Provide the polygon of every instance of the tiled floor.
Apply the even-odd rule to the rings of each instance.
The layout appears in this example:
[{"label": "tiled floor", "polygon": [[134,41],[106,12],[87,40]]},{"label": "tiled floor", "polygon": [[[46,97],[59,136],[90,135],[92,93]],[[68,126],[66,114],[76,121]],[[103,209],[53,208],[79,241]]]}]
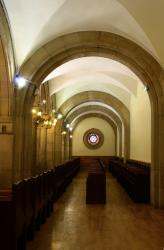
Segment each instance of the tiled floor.
[{"label": "tiled floor", "polygon": [[125,192],[113,177],[109,174],[107,174],[107,201],[106,205],[85,205],[85,187],[87,172],[81,171],[68,188],[65,194],[57,202],[54,207],[54,212],[51,216],[36,234],[35,239],[31,242],[28,243],[28,250],[164,250],[164,210],[157,210],[148,205],[140,204],[134,204]]}]

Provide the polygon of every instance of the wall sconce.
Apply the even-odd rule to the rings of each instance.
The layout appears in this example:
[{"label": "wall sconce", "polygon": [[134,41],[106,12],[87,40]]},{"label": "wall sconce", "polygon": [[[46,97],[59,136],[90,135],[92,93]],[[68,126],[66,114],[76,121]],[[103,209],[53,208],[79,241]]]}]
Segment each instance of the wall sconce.
[{"label": "wall sconce", "polygon": [[148,85],[144,85],[144,91],[148,91],[149,90],[149,86]]},{"label": "wall sconce", "polygon": [[26,79],[17,73],[16,73],[14,77],[13,82],[18,89],[20,89],[24,88],[27,84],[31,84],[32,85],[36,87],[34,88],[37,88],[35,84],[31,81]]},{"label": "wall sconce", "polygon": [[15,84],[18,88],[19,89],[20,89],[26,86],[26,85],[28,81],[23,77],[22,77],[18,74],[16,74],[14,78],[14,82]]}]

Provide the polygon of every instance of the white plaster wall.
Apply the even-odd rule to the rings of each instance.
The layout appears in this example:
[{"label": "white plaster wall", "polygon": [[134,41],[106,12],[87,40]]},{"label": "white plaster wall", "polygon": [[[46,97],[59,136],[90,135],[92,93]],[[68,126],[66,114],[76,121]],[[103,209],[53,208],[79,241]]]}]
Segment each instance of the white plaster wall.
[{"label": "white plaster wall", "polygon": [[[104,120],[100,118],[92,117],[91,118],[87,118],[83,120],[78,124],[73,133],[72,146],[72,155],[75,156],[104,156],[115,155],[115,135],[113,130],[111,126]],[[104,135],[104,141],[103,145],[99,148],[93,150],[86,147],[83,141],[83,136],[86,131],[92,128],[96,128],[100,130]]]},{"label": "white plaster wall", "polygon": [[130,143],[130,158],[143,161],[150,162],[151,160],[151,110],[150,103],[148,95],[146,91],[144,91],[144,88],[142,84],[138,84],[137,95],[137,97],[131,96],[130,120],[131,129],[130,138],[131,136]]}]

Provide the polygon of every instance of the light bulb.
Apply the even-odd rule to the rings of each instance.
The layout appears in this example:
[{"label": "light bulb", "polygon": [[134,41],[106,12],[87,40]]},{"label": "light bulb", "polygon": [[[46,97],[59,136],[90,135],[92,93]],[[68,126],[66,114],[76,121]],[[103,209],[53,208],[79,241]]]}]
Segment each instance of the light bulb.
[{"label": "light bulb", "polygon": [[55,126],[57,121],[57,119],[54,119],[52,125]]},{"label": "light bulb", "polygon": [[37,116],[42,116],[42,112],[40,110],[37,114]]},{"label": "light bulb", "polygon": [[58,119],[61,119],[63,116],[60,112],[57,116]]},{"label": "light bulb", "polygon": [[32,108],[31,112],[33,113],[31,114],[36,114],[37,112],[38,111],[34,108]]},{"label": "light bulb", "polygon": [[45,120],[44,123],[44,125],[48,125],[48,120]]}]

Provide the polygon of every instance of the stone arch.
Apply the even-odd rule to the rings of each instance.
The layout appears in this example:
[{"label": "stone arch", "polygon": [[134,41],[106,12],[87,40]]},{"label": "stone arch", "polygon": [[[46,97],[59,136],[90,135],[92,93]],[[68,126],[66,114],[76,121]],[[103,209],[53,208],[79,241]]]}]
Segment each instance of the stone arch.
[{"label": "stone arch", "polygon": [[86,91],[81,93],[80,93],[73,96],[67,100],[60,106],[59,111],[65,115],[63,116],[67,116],[68,113],[75,107],[76,107],[81,104],[89,101],[92,102],[96,102],[106,104],[114,109],[118,115],[116,117],[120,116],[122,121],[124,134],[124,155],[125,159],[129,157],[130,141],[130,116],[129,111],[125,105],[119,100],[115,97],[111,95],[104,92],[92,91]]},{"label": "stone arch", "polygon": [[13,76],[15,72],[15,66],[16,66],[12,41],[10,30],[8,22],[7,14],[5,13],[5,9],[2,2],[0,2],[0,19],[1,17],[0,24],[0,62],[1,60],[0,70],[1,74],[0,75],[0,90],[1,88],[0,95],[0,117],[8,117],[8,120],[12,121],[11,117],[13,114],[13,95],[14,95],[12,83]]},{"label": "stone arch", "polygon": [[[10,189],[12,185],[13,169],[13,145],[14,139],[13,124],[14,98],[14,90],[12,84],[12,80],[15,70],[14,52],[13,49],[11,35],[7,17],[4,6],[0,1],[0,139],[1,143],[0,152],[0,189]],[[7,191],[5,195],[8,195]]]},{"label": "stone arch", "polygon": [[[90,114],[91,117],[93,113],[97,117],[99,116],[107,119],[109,120],[107,121],[111,121],[110,124],[112,127],[115,133],[116,141],[116,148],[119,147],[118,154],[121,158],[122,154],[122,123],[120,119],[113,111],[106,108],[106,107],[95,105],[91,105],[89,106],[81,107],[77,109],[66,117],[68,123],[73,123],[73,130],[74,128],[74,122],[73,122],[77,116],[85,114],[87,115],[87,113]],[[119,145],[117,145],[117,143],[118,141]],[[117,133],[118,130],[118,135]]]},{"label": "stone arch", "polygon": [[[101,56],[111,58],[124,64],[128,67],[140,78],[143,83],[148,85],[149,89],[148,93],[150,98],[152,114],[152,138],[151,183],[151,203],[155,206],[160,207],[164,207],[164,199],[163,195],[164,185],[163,179],[164,173],[164,168],[163,164],[164,160],[164,156],[162,150],[164,147],[164,135],[163,131],[164,123],[164,99],[163,95],[164,85],[164,71],[160,65],[151,55],[138,45],[127,39],[116,34],[99,31],[85,31],[81,32],[77,32],[65,35],[55,39],[46,44],[36,51],[22,66],[19,73],[30,80],[35,82],[39,85],[46,75],[56,67],[72,59],[92,55]],[[25,99],[20,98],[19,105],[24,105]],[[27,97],[31,99],[31,96]]]},{"label": "stone arch", "polygon": [[4,55],[5,53],[6,64],[8,75],[9,81],[11,82],[13,78],[16,68],[16,64],[14,51],[12,37],[11,35],[9,22],[7,12],[6,14],[5,8],[1,0],[0,5],[0,20],[1,18],[0,27],[0,33],[1,41],[3,45]]},{"label": "stone arch", "polygon": [[[57,151],[56,157],[56,164],[59,164],[61,160],[62,158],[62,160],[66,159],[66,155],[64,151],[64,141],[66,141],[64,137],[63,136],[61,137],[62,130],[64,129],[64,121],[66,121],[69,123],[76,117],[80,114],[81,114],[85,111],[89,111],[95,112],[93,113],[101,116],[102,114],[107,117],[108,115],[108,120],[110,116],[110,120],[117,126],[119,134],[119,144],[119,154],[121,157],[123,152],[122,145],[122,137],[123,125],[121,120],[119,116],[117,116],[117,114],[111,110],[103,106],[95,105],[96,106],[91,105],[86,107],[82,107],[75,110],[73,109],[78,107],[78,105],[76,105],[72,107],[65,113],[63,109],[62,111],[64,115],[64,120],[58,120],[57,125],[56,123],[55,136],[56,138],[55,143],[55,147]],[[74,105],[74,102],[71,98],[67,100]],[[99,113],[96,112],[100,111],[99,112]],[[79,98],[78,99],[80,102]]]},{"label": "stone arch", "polygon": [[93,117],[97,117],[102,119],[108,122],[109,124],[112,128],[116,136],[117,131],[117,127],[115,123],[110,119],[111,118],[105,115],[105,114],[93,112],[91,110],[90,114],[89,112],[85,113],[83,113],[76,118],[78,119],[73,118],[72,121],[72,122],[74,125],[73,124],[73,129],[75,129],[77,127],[78,123],[82,121],[82,119]]},{"label": "stone arch", "polygon": [[114,132],[115,136],[115,154],[117,154],[117,128],[116,124],[112,121],[114,120],[109,119],[111,118],[106,115],[101,113],[92,112],[90,113],[83,113],[80,115],[78,117],[74,122],[74,120],[72,121],[74,125],[73,126],[73,131],[82,120],[87,118],[94,117],[100,118],[106,121],[112,128]]}]

